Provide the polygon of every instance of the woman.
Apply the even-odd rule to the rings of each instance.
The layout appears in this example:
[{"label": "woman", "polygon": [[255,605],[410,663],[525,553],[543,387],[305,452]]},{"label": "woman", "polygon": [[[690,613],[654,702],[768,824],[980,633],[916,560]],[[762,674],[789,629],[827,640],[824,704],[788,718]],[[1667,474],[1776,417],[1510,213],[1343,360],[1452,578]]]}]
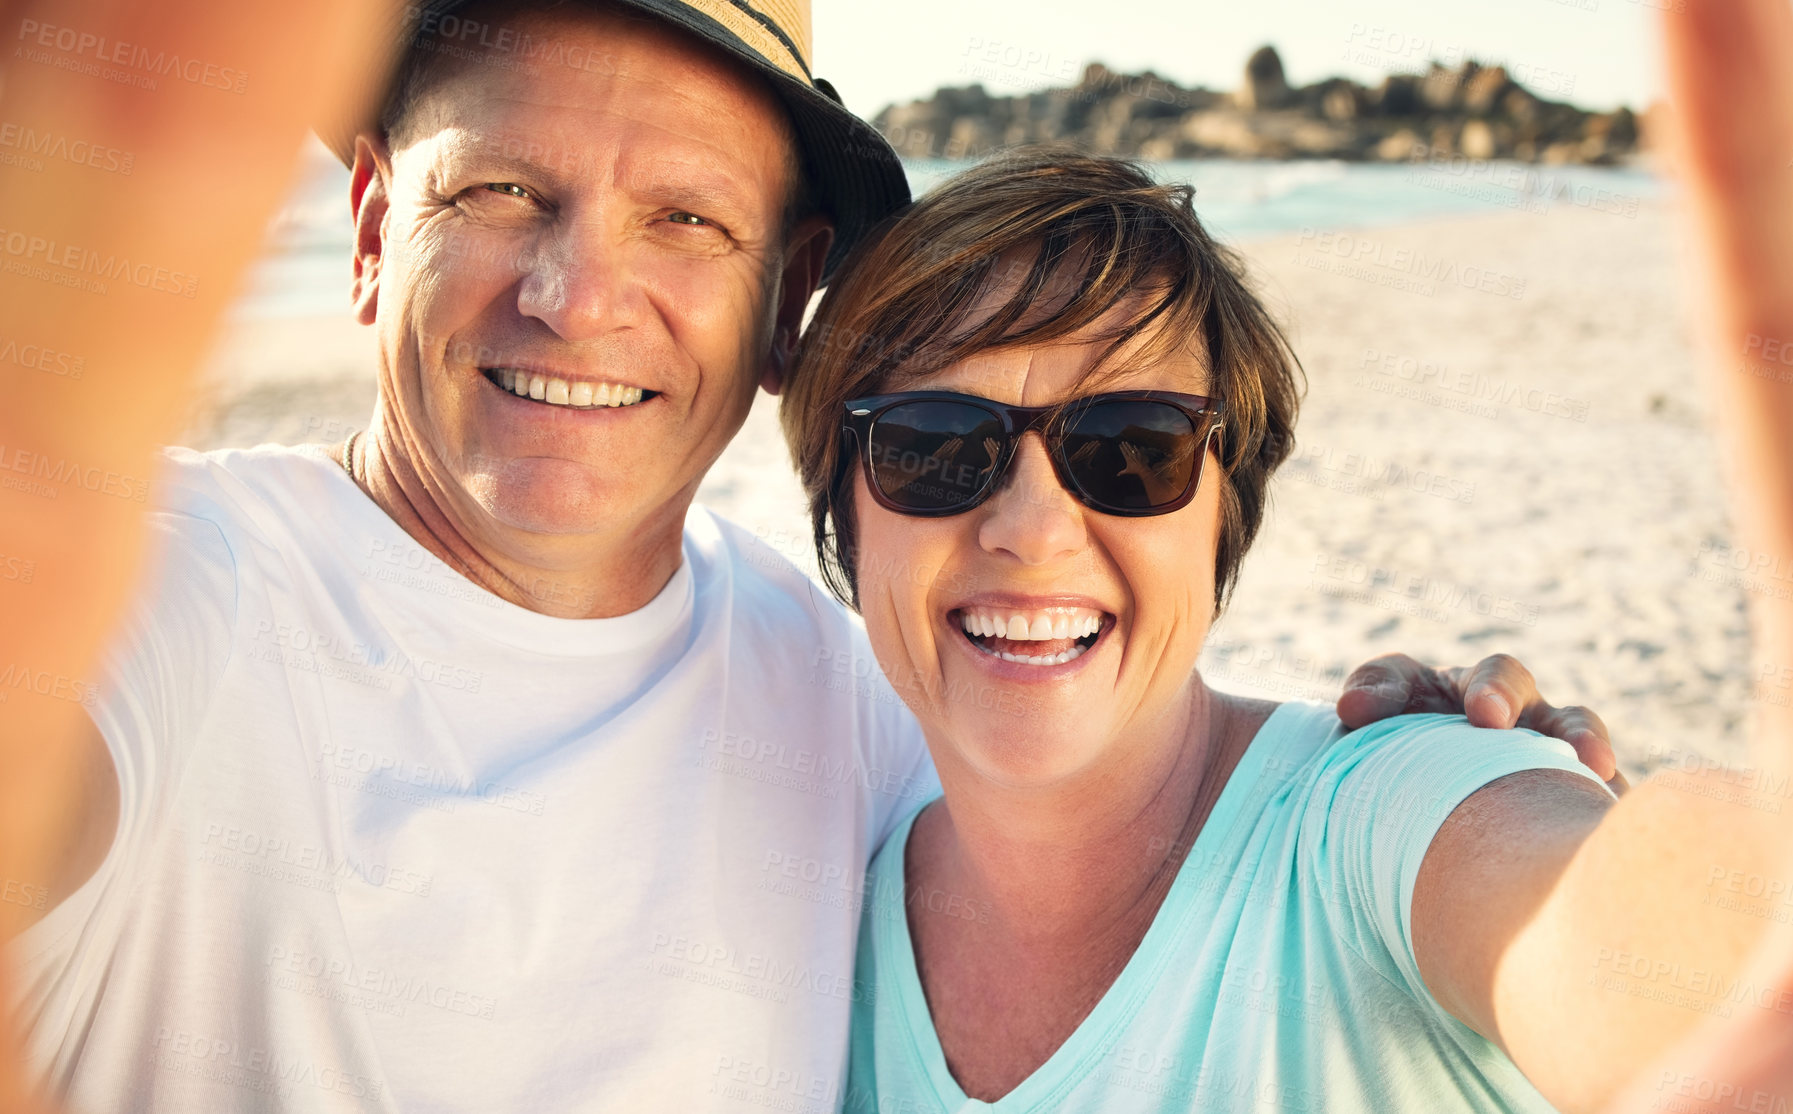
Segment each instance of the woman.
[{"label": "woman", "polygon": [[863,612],[875,651],[923,725],[945,793],[890,838],[874,864],[860,947],[848,1110],[1097,1109],[1499,1110],[1594,1109],[1707,1012],[1765,1006],[1721,977],[1668,991],[1669,969],[1738,972],[1762,925],[1701,903],[1715,863],[1744,872],[1777,868],[1769,815],[1661,786],[1615,801],[1560,742],[1525,735],[1493,748],[1450,716],[1407,717],[1348,734],[1328,708],[1245,700],[1208,689],[1195,668],[1202,642],[1260,523],[1268,480],[1293,443],[1298,367],[1274,325],[1193,215],[1187,189],[1160,186],[1126,163],[1054,151],[1012,154],[949,181],[863,245],[820,307],[785,400],[785,429],[810,496],[824,568],[836,590]]}]

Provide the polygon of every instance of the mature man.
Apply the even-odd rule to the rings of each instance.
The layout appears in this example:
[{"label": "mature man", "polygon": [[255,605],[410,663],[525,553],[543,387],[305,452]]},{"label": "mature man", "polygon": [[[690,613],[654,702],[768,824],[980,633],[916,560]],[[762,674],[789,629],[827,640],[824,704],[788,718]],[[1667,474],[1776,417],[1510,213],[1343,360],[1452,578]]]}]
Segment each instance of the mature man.
[{"label": "mature man", "polygon": [[[636,0],[604,5],[431,7],[382,113],[340,146],[353,163],[355,311],[380,334],[379,399],[370,430],[337,447],[171,454],[151,529],[163,559],[121,636],[93,716],[113,773],[93,779],[59,870],[69,892],[12,946],[34,1065],[76,1110],[827,1109],[848,1099],[839,1089],[863,864],[893,824],[935,790],[919,737],[851,620],[786,561],[690,502],[762,386],[776,390],[811,294],[859,232],[907,196],[895,156],[809,77],[805,3]],[[1530,684],[1498,663],[1483,674],[1523,704]]]}]

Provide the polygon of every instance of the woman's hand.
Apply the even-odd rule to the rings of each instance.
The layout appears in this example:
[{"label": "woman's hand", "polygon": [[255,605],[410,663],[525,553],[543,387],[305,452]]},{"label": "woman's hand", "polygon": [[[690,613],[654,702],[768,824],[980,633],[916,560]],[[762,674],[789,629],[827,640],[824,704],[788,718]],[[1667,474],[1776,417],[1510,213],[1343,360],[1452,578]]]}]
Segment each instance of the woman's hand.
[{"label": "woman's hand", "polygon": [[1491,655],[1474,666],[1433,669],[1404,654],[1388,654],[1360,665],[1347,679],[1336,706],[1340,720],[1352,729],[1396,715],[1421,713],[1464,714],[1474,726],[1497,729],[1526,728],[1570,743],[1581,761],[1603,779],[1616,795],[1629,787],[1617,766],[1609,731],[1598,715],[1583,706],[1556,707],[1540,696],[1532,673],[1518,660],[1506,654]]}]

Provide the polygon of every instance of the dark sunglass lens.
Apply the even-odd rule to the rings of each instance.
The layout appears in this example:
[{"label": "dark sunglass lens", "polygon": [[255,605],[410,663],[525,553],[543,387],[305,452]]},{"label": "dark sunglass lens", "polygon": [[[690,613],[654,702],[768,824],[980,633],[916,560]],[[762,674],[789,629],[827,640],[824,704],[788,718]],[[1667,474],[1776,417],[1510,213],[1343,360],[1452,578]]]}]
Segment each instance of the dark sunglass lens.
[{"label": "dark sunglass lens", "polygon": [[944,511],[969,504],[985,491],[1000,455],[1003,435],[1001,422],[994,413],[973,405],[944,400],[905,402],[883,412],[872,425],[869,450],[873,481],[884,497],[897,506],[921,512]]},{"label": "dark sunglass lens", "polygon": [[1199,432],[1191,418],[1175,406],[1151,400],[1115,400],[1098,402],[1069,415],[1062,444],[1071,477],[1087,498],[1107,509],[1122,512],[1144,512],[1174,504],[1188,492],[1198,465]]}]

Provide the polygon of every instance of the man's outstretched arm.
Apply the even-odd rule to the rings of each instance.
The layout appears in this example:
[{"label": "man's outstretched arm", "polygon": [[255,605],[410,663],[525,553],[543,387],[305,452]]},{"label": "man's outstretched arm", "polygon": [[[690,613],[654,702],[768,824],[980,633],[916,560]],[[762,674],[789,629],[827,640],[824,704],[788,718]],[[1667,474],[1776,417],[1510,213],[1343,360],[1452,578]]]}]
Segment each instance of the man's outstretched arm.
[{"label": "man's outstretched arm", "polygon": [[[0,346],[14,354],[0,380],[0,565],[0,659],[14,674],[0,698],[0,884],[60,896],[92,871],[110,840],[111,765],[83,707],[96,660],[136,581],[155,448],[177,434],[202,357],[287,187],[307,127],[363,96],[395,4],[326,0],[297,7],[196,0],[143,4],[111,0],[0,0],[0,39],[6,46],[0,117],[60,156],[0,168],[0,230],[8,266],[0,272]],[[15,1035],[0,1031],[0,1110],[26,1109]],[[185,67],[127,82],[99,75],[100,64],[127,76],[132,46],[179,55]],[[9,938],[32,909],[0,902],[0,939]]]}]

